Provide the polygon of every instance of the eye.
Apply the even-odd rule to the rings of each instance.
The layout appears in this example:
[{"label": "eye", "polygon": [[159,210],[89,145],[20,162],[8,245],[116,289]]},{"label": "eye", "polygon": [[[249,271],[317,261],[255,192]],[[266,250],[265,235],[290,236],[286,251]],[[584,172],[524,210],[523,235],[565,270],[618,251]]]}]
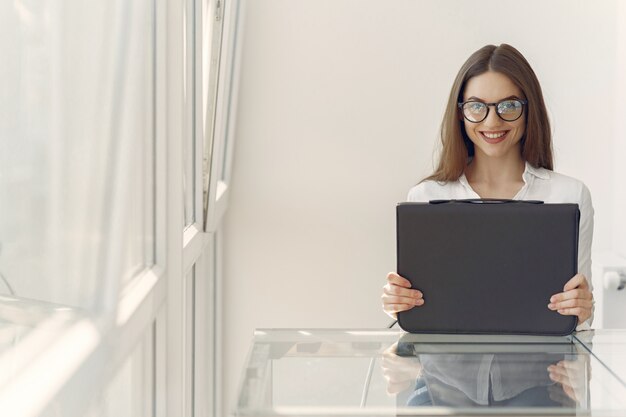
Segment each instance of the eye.
[{"label": "eye", "polygon": [[472,113],[479,113],[483,112],[485,108],[485,104],[480,102],[467,102],[465,108]]},{"label": "eye", "polygon": [[498,112],[501,114],[505,114],[514,113],[518,112],[522,105],[518,100],[506,100],[499,103],[497,109],[498,107]]}]

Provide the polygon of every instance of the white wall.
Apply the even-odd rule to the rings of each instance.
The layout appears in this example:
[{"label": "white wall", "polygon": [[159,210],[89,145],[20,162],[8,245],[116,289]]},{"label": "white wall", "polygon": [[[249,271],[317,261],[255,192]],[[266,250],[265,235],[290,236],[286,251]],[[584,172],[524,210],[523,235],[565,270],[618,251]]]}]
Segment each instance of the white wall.
[{"label": "white wall", "polygon": [[[626,2],[619,2],[617,18],[622,24],[617,27],[617,59],[619,75],[616,79],[614,105],[616,117],[613,118],[615,132],[614,139],[612,174],[613,187],[610,196],[613,201],[614,211],[612,225],[612,251],[596,257],[596,282],[599,286],[602,282],[602,269],[618,269],[626,273],[626,211],[626,188],[623,181],[626,176],[626,119],[626,103],[624,99],[626,95],[626,63],[626,28],[622,22],[626,22]],[[603,290],[596,299],[596,309],[600,308],[600,317],[605,328],[626,328],[626,291]]]},{"label": "white wall", "polygon": [[589,2],[565,0],[546,2],[538,0],[522,2],[511,8],[498,1],[469,2],[432,0],[383,2],[371,0],[249,0],[245,12],[243,53],[230,207],[225,220],[224,311],[226,326],[224,334],[225,404],[231,407],[254,327],[383,327],[391,321],[381,312],[380,293],[387,272],[395,269],[395,204],[405,198],[408,188],[431,171],[438,127],[454,75],[471,52],[489,43],[510,43],[524,54],[540,77],[553,123],[557,170],[583,180],[592,191],[596,212],[595,251],[611,249],[613,206],[611,191],[614,185],[612,166],[617,124],[611,122],[616,115],[606,103],[615,103],[617,1]]}]

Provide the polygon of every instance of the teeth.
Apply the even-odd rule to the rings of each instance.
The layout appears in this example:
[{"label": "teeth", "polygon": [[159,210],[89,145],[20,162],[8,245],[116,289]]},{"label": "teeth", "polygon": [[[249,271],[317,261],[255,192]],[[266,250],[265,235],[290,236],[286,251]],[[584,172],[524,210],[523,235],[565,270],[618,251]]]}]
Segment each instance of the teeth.
[{"label": "teeth", "polygon": [[495,139],[501,137],[506,134],[506,132],[494,133],[489,133],[483,132],[483,135],[488,138],[493,139]]}]

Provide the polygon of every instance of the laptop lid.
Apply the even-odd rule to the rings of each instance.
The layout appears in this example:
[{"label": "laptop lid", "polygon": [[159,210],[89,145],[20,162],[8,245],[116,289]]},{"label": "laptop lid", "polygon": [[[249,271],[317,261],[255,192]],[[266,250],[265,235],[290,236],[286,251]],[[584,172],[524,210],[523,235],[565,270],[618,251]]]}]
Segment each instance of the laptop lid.
[{"label": "laptop lid", "polygon": [[564,316],[547,308],[550,296],[563,291],[564,284],[577,273],[579,208],[577,204],[547,204],[510,200],[439,200],[428,203],[400,203],[397,207],[397,273],[411,281],[412,287],[423,292],[425,304],[398,314],[398,323],[406,332],[421,333],[525,334],[530,335],[567,335],[575,329],[577,320],[576,316]]}]

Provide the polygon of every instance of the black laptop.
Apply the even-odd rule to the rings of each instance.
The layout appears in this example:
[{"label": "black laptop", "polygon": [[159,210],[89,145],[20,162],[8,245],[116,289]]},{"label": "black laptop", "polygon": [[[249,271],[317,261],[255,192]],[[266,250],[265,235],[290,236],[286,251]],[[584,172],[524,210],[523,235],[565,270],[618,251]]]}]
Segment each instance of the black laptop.
[{"label": "black laptop", "polygon": [[428,203],[400,203],[397,207],[397,273],[411,281],[412,287],[423,292],[425,304],[398,314],[398,323],[405,331],[416,333],[524,334],[531,335],[566,335],[574,331],[578,319],[574,316],[564,316],[547,308],[551,295],[562,292],[564,284],[577,273],[579,208],[577,204],[545,204],[539,201],[507,200],[434,200]]}]

